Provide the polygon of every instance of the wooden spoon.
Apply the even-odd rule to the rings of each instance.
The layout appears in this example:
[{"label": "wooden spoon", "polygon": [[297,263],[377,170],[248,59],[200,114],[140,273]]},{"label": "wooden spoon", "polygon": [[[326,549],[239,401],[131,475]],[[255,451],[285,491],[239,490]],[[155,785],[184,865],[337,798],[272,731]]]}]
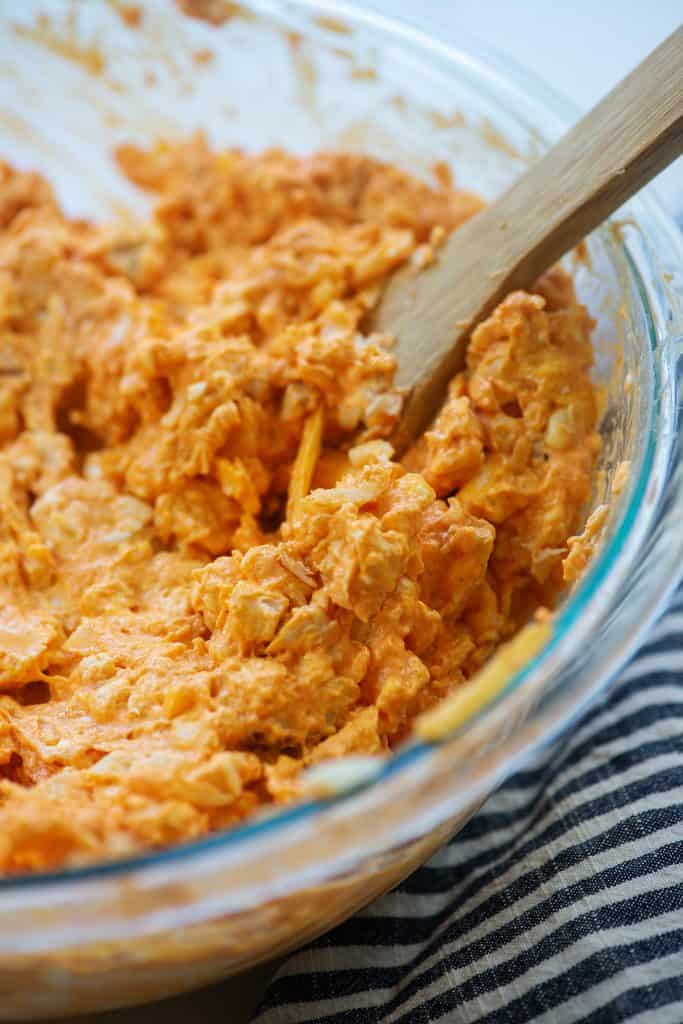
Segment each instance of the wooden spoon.
[{"label": "wooden spoon", "polygon": [[472,329],[512,290],[530,287],[538,276],[683,152],[683,26],[677,30],[496,201],[454,232],[429,268],[420,272],[407,268],[395,276],[386,289],[374,317],[373,327],[397,337],[398,383],[409,391],[394,442],[399,452],[423,432],[444,399],[450,378],[463,366],[467,339]]}]

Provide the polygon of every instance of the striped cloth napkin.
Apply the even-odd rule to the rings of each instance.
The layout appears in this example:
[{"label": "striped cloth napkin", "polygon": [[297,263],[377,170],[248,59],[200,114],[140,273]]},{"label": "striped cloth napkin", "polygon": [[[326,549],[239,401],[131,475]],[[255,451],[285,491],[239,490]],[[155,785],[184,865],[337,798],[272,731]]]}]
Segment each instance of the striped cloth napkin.
[{"label": "striped cloth napkin", "polygon": [[253,1021],[262,1024],[422,1024],[439,1021],[467,1024],[600,1024],[636,1020],[641,1024],[683,1023],[683,589],[638,656],[571,732],[515,775],[441,852],[394,891],[286,961],[273,980]]}]

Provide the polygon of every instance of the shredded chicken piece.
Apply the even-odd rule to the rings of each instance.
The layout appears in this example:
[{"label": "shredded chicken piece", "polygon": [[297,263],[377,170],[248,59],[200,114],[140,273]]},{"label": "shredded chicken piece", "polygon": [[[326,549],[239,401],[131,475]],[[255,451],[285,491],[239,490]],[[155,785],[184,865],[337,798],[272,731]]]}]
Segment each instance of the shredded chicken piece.
[{"label": "shredded chicken piece", "polygon": [[1,166],[0,237],[0,872],[38,871],[161,847],[238,823],[262,805],[297,798],[303,768],[337,756],[387,753],[409,733],[417,716],[457,691],[540,607],[552,607],[563,587],[563,563],[571,546],[567,577],[577,571],[577,542],[598,453],[596,395],[590,380],[592,323],[562,271],[553,270],[532,293],[514,292],[471,334],[466,367],[452,382],[448,399],[428,433],[399,463],[388,442],[402,408],[390,338],[363,329],[391,273],[441,240],[482,205],[442,173],[433,187],[368,157],[323,152],[305,159],[274,150],[253,157],[235,150],[215,154],[200,135],[184,143],[118,150],[120,167],[157,198],[151,222],[120,230],[67,219],[42,178]]},{"label": "shredded chicken piece", "polygon": [[569,538],[567,542],[568,553],[563,562],[563,572],[565,583],[575,583],[585,571],[602,539],[608,513],[608,508],[607,504],[601,504],[590,514],[581,534]]}]

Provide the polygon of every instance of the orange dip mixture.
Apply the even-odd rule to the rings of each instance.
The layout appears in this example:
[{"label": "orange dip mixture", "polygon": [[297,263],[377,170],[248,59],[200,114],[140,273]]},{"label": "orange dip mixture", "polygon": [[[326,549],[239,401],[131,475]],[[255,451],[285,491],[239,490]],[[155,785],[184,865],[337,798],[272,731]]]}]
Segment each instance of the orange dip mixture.
[{"label": "orange dip mixture", "polygon": [[433,188],[371,158],[325,152],[304,160],[276,150],[254,157],[235,151],[212,153],[200,135],[181,145],[119,149],[118,162],[131,179],[159,197],[151,223],[115,230],[65,218],[40,177],[0,167],[0,872],[34,871],[161,847],[234,824],[264,805],[296,798],[302,768],[343,754],[382,754],[408,735],[414,717],[463,684],[539,606],[551,606],[563,586],[563,563],[589,497],[598,450],[589,314],[576,301],[570,280],[556,269],[529,293],[512,293],[471,336],[466,362],[435,425],[401,463],[393,460],[389,438],[400,410],[390,338],[366,333],[364,323],[389,275],[405,262],[427,263],[440,239],[480,207],[477,197],[456,190],[443,168]]}]

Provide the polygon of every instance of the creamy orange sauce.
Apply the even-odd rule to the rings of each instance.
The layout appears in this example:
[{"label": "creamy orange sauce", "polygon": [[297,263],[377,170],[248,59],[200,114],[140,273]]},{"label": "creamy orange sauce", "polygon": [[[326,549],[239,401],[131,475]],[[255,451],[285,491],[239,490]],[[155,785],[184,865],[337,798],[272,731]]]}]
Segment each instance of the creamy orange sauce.
[{"label": "creamy orange sauce", "polygon": [[254,15],[241,4],[227,0],[176,0],[177,5],[182,12],[188,16],[204,21],[213,26],[218,27],[235,18],[251,19]]},{"label": "creamy orange sauce", "polygon": [[540,607],[551,607],[561,590],[569,540],[581,529],[598,451],[589,314],[576,302],[569,278],[554,270],[530,293],[511,294],[472,335],[466,361],[435,424],[400,464],[388,443],[401,409],[390,337],[368,334],[364,325],[390,274],[407,261],[428,262],[434,245],[481,206],[442,174],[433,188],[368,157],[323,153],[304,160],[275,150],[254,157],[235,151],[213,153],[200,135],[183,144],[117,152],[122,170],[158,198],[152,221],[124,231],[66,219],[41,178],[2,167],[0,215],[0,871],[40,870],[164,846],[237,823],[262,805],[296,798],[302,768],[336,756],[386,752],[407,735],[416,716],[456,691]]},{"label": "creamy orange sauce", "polygon": [[73,10],[69,15],[63,25],[54,25],[46,14],[39,15],[34,26],[30,26],[17,23],[10,26],[16,35],[36,42],[55,54],[78,64],[91,75],[98,76],[105,71],[106,61],[98,46],[94,43],[87,44],[79,40],[75,30],[76,24]]}]

